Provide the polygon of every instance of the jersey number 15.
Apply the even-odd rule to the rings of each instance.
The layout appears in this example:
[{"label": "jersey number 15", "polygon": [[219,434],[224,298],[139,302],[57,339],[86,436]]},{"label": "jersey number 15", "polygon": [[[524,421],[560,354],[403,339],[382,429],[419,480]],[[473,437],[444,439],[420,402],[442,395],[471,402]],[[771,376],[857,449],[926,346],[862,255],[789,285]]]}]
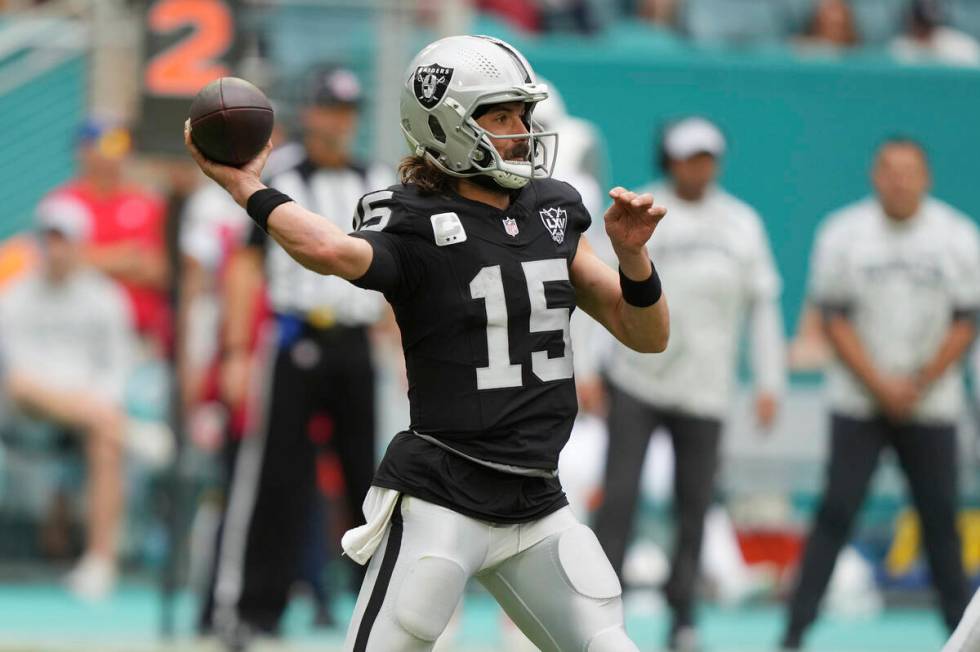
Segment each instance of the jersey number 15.
[{"label": "jersey number 15", "polygon": [[[545,282],[569,281],[566,261],[560,258],[526,262],[522,264],[531,306],[530,332],[562,331],[565,352],[559,357],[549,357],[547,350],[532,352],[531,370],[538,379],[544,382],[573,378],[573,363],[569,332],[570,308],[548,308],[545,292]],[[522,383],[522,365],[510,363],[507,305],[500,265],[483,267],[469,285],[472,299],[484,299],[487,319],[488,366],[477,368],[477,388],[481,390],[520,387]]]}]

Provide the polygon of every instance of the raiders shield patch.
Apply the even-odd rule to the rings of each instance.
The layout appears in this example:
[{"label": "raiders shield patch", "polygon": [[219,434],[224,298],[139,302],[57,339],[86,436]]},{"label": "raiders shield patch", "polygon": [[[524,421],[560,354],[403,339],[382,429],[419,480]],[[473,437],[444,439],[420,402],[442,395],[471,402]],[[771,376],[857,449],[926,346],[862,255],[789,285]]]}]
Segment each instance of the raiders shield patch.
[{"label": "raiders shield patch", "polygon": [[561,244],[564,239],[568,219],[566,211],[561,208],[549,208],[538,211],[542,221],[549,232],[552,238],[557,244]]},{"label": "raiders shield patch", "polygon": [[414,77],[414,90],[416,98],[424,108],[431,109],[439,104],[445,94],[453,74],[454,69],[445,67],[438,64],[434,64],[427,66],[420,66],[416,71]]}]

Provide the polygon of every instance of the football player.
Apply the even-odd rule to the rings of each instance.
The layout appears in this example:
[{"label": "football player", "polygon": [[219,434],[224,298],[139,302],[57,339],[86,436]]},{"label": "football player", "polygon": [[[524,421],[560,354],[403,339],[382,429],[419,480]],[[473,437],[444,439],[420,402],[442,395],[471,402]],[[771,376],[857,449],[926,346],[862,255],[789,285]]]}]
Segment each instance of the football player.
[{"label": "football player", "polygon": [[577,411],[569,330],[571,311],[580,306],[629,348],[656,353],[667,347],[669,312],[645,245],[666,211],[649,196],[614,187],[604,224],[619,261],[619,274],[602,262],[581,235],[591,222],[578,193],[569,185],[550,178],[557,136],[541,132],[532,117],[535,104],[548,97],[525,58],[509,44],[489,37],[456,36],[439,40],[423,49],[409,65],[401,95],[401,127],[413,153],[400,164],[401,184],[366,195],[357,207],[350,236],[259,180],[268,150],[240,169],[209,162],[193,146],[186,126],[185,142],[202,170],[225,188],[286,251],[311,270],[346,278],[358,286],[381,291],[393,307],[401,332],[409,380],[411,426],[391,441],[364,505],[367,524],[344,535],[344,551],[361,564],[371,559],[345,643],[344,650],[392,652],[430,650],[449,621],[470,577],[476,577],[541,650],[611,652],[638,650],[625,633],[620,584],[592,531],[572,516],[556,473],[557,464]]}]

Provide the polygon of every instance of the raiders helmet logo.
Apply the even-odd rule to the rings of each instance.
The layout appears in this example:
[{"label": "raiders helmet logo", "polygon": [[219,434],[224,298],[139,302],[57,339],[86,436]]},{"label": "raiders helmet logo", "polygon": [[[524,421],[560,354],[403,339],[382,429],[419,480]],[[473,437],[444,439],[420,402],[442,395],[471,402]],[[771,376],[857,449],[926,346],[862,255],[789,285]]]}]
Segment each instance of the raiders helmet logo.
[{"label": "raiders helmet logo", "polygon": [[413,80],[413,85],[416,98],[424,108],[431,109],[439,104],[445,94],[455,69],[444,67],[438,64],[426,66],[421,66],[416,70]]},{"label": "raiders helmet logo", "polygon": [[539,211],[542,221],[549,232],[553,240],[559,245],[563,242],[568,219],[566,211],[562,208],[548,208]]}]

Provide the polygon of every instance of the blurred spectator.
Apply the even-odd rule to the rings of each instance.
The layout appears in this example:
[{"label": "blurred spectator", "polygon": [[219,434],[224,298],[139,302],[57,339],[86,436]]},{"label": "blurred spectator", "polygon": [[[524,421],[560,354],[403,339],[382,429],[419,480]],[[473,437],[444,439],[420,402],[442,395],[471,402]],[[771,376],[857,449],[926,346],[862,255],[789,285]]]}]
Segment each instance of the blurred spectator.
[{"label": "blurred spectator", "polygon": [[677,17],[683,0],[640,0],[638,4],[637,11],[638,17],[655,24],[671,27],[676,25]]},{"label": "blurred spectator", "polygon": [[165,205],[159,197],[140,187],[127,182],[125,175],[131,149],[131,138],[128,131],[116,125],[90,119],[78,131],[78,159],[80,170],[76,179],[54,191],[53,195],[72,197],[85,205],[91,214],[92,226],[85,257],[90,264],[121,283],[129,296],[138,331],[146,343],[153,345],[158,356],[171,339],[166,291],[168,276],[164,231]]},{"label": "blurred spectator", "polygon": [[720,44],[747,46],[782,41],[790,28],[791,16],[789,9],[784,3],[767,0],[684,0],[678,13],[682,29],[696,42],[713,45]]},{"label": "blurred spectator", "polygon": [[[234,638],[253,629],[275,634],[292,585],[300,571],[301,554],[314,510],[316,455],[321,447],[336,454],[344,475],[348,521],[362,523],[361,506],[373,475],[375,460],[375,374],[371,358],[370,329],[386,315],[381,295],[356,288],[340,278],[323,276],[302,267],[259,227],[252,226],[247,246],[233,256],[227,277],[221,379],[224,400],[231,406],[248,406],[247,431],[236,452],[221,540],[213,596],[202,617],[204,626],[213,625],[220,635]],[[270,183],[348,230],[363,195],[394,183],[392,171],[380,165],[363,166],[351,158],[362,96],[359,80],[345,68],[316,70],[310,77],[300,115],[305,153],[303,160],[270,176]],[[265,277],[273,320],[264,334],[262,356],[252,356],[250,318],[255,291]],[[310,421],[318,415],[329,424],[315,443],[311,437]]]},{"label": "blurred spectator", "polygon": [[596,14],[588,0],[477,0],[476,5],[479,10],[501,17],[511,25],[527,32],[553,32],[568,31],[589,34],[595,33],[600,27]]},{"label": "blurred spectator", "polygon": [[122,406],[125,381],[132,362],[133,333],[130,309],[124,293],[115,283],[83,264],[83,247],[91,227],[86,207],[67,197],[45,199],[38,208],[38,237],[42,254],[40,267],[6,288],[0,298],[0,342],[6,372],[3,382],[5,392],[20,416],[48,422],[82,437],[87,465],[87,542],[84,556],[68,577],[69,587],[83,598],[96,599],[106,596],[114,584],[118,542],[124,500],[122,454],[125,421]]},{"label": "blurred spectator", "polygon": [[940,0],[914,0],[907,21],[906,32],[892,40],[891,53],[900,61],[907,63],[940,63],[964,66],[980,66],[980,44],[972,36],[944,25],[944,17]]},{"label": "blurred spectator", "polygon": [[658,159],[669,180],[646,188],[669,212],[671,218],[660,223],[649,250],[666,287],[671,287],[671,342],[666,352],[658,355],[641,354],[616,345],[606,370],[609,399],[609,439],[602,504],[595,522],[595,532],[620,577],[636,510],[642,468],[652,433],[663,426],[669,433],[674,449],[675,506],[678,522],[671,573],[664,591],[673,615],[669,644],[670,650],[698,650],[694,613],[694,592],[698,576],[706,514],[714,495],[723,420],[730,407],[738,357],[740,323],[748,315],[750,322],[751,359],[756,382],[756,412],[759,425],[767,430],[773,423],[785,381],[783,328],[779,302],[781,284],[761,219],[752,208],[715,185],[726,142],[719,128],[703,118],[689,117],[666,128]]},{"label": "blurred spectator", "polygon": [[526,0],[477,0],[476,5],[479,10],[488,13],[501,17],[514,27],[530,32],[538,32],[541,28],[541,16],[537,3]]},{"label": "blurred spectator", "polygon": [[848,537],[883,449],[893,449],[904,472],[920,518],[931,575],[938,590],[943,615],[950,631],[957,625],[969,598],[956,525],[958,460],[956,427],[961,415],[964,390],[961,362],[975,335],[975,315],[980,303],[980,237],[972,221],[950,206],[929,196],[930,175],[924,149],[914,141],[899,139],[886,142],[877,153],[872,175],[876,197],[858,202],[828,217],[819,231],[811,263],[810,299],[821,309],[828,339],[836,355],[827,377],[832,431],[825,491],[804,554],[783,643],[786,649],[799,649],[805,632],[815,618],[839,553]]},{"label": "blurred spectator", "polygon": [[815,6],[805,33],[797,42],[805,48],[830,50],[851,48],[859,44],[859,39],[853,12],[847,0],[819,0]]},{"label": "blurred spectator", "polygon": [[600,30],[600,26],[596,15],[588,0],[536,0],[539,6],[542,29],[547,32],[554,32],[565,31],[583,34],[593,34]]}]

